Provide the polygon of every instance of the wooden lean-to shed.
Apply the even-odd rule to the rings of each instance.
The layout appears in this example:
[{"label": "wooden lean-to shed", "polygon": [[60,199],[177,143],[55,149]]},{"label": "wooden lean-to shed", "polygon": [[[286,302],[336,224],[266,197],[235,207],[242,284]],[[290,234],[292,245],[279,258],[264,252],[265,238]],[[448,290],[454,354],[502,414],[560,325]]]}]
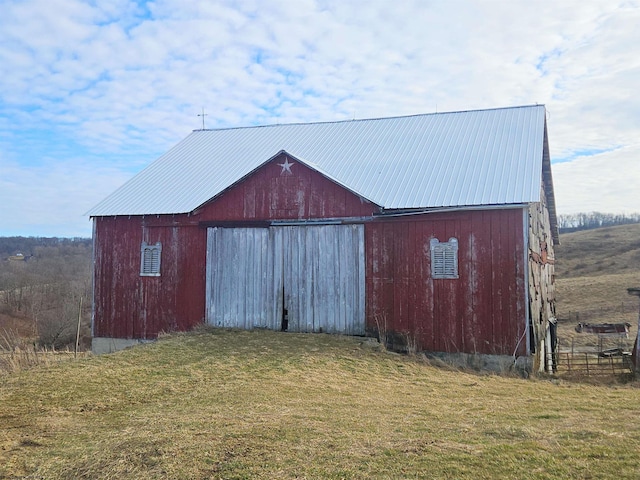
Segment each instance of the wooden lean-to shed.
[{"label": "wooden lean-to shed", "polygon": [[94,223],[94,288],[93,349],[103,353],[156,337],[161,332],[188,330],[202,322],[221,327],[335,333],[351,335],[383,335],[388,342],[484,365],[518,362],[528,368],[549,369],[555,342],[553,270],[553,246],[558,239],[544,105],[363,120],[195,131],[88,212]]}]

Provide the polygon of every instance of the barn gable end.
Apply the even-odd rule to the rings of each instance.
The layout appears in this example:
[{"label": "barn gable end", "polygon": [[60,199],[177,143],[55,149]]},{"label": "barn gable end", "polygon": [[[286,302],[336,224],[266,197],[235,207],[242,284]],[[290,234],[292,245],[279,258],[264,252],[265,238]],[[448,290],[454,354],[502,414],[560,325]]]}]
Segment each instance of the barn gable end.
[{"label": "barn gable end", "polygon": [[380,210],[378,206],[344,187],[294,156],[283,151],[200,207],[196,210],[202,217],[219,221],[237,221],[295,219],[306,219],[371,215]]}]

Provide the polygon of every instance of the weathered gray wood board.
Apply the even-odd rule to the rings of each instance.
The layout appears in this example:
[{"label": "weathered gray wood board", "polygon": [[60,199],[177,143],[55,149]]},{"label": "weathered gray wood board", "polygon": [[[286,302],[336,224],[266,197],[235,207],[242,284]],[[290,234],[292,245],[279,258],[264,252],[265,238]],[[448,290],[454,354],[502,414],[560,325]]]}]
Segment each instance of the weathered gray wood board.
[{"label": "weathered gray wood board", "polygon": [[245,329],[262,328],[282,330],[284,309],[287,313],[287,330],[297,332],[321,332],[359,335],[364,334],[365,288],[364,241],[364,227],[360,225],[325,225],[321,226],[274,226],[267,228],[208,228],[207,248],[206,319],[208,324]]}]

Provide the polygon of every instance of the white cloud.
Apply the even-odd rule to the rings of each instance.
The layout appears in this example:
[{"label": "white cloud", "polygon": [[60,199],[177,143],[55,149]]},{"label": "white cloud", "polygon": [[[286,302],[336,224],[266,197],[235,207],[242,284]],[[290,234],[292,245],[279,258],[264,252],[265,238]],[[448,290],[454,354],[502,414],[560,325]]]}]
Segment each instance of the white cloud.
[{"label": "white cloud", "polygon": [[579,157],[569,162],[553,165],[553,176],[557,207],[560,213],[574,213],[595,211],[621,213],[635,213],[640,212],[640,143],[616,150],[598,155]]},{"label": "white cloud", "polygon": [[[622,153],[637,142],[640,114],[636,91],[640,70],[640,4],[636,1],[484,1],[426,2],[421,0],[352,2],[334,0],[226,1],[161,0],[145,3],[123,0],[88,2],[77,0],[4,0],[0,24],[0,156],[25,171],[47,164],[70,165],[70,158],[83,158],[78,171],[71,167],[67,183],[60,179],[59,187],[78,193],[73,185],[85,185],[81,172],[89,165],[101,169],[108,160],[117,183],[200,125],[198,114],[205,107],[207,128],[286,122],[336,120],[539,103],[547,104],[552,158],[570,159],[581,153],[619,148]],[[616,178],[618,163],[626,160],[613,154],[597,173],[599,180]],[[588,157],[557,165],[559,179],[569,171],[582,172]],[[602,203],[616,212],[629,203],[604,189]],[[565,198],[563,181],[556,185],[559,198]],[[569,197],[559,204],[559,211],[574,203]],[[627,168],[634,172],[638,167],[628,163]],[[584,170],[584,181],[592,181]]]},{"label": "white cloud", "polygon": [[70,161],[26,167],[0,160],[0,168],[4,174],[0,178],[0,205],[2,205],[2,224],[0,228],[0,235],[6,236],[17,235],[67,236],[89,236],[91,232],[91,225],[84,213],[108,194],[125,182],[129,175],[114,168],[91,165]]}]

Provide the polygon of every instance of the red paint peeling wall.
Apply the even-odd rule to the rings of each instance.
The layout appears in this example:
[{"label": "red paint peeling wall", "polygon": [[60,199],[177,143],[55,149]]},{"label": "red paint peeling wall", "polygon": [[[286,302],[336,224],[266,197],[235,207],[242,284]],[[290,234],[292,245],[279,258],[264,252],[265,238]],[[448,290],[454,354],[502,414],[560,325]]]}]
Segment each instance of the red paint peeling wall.
[{"label": "red paint peeling wall", "polygon": [[[164,216],[159,218],[151,217],[102,217],[96,219],[94,285],[94,337],[134,338],[155,338],[158,333],[189,329],[203,320],[204,288],[202,281],[204,277],[206,240],[206,231],[195,225],[179,226],[181,220],[189,219],[185,216],[168,217]],[[153,244],[162,242],[161,277],[140,277],[140,246],[143,241]]]},{"label": "red paint peeling wall", "polygon": [[[522,338],[525,326],[524,244],[522,208],[502,210],[474,211],[378,219],[365,224],[367,328],[376,329],[375,318],[386,320],[388,329],[398,333],[415,332],[419,348],[433,351],[499,354],[512,354],[518,344],[518,355],[526,354],[526,342]],[[206,230],[199,222],[352,217],[370,216],[378,212],[377,207],[293,159],[292,176],[282,172],[284,157],[279,156],[190,215],[174,215],[95,218],[95,266],[94,337],[154,338],[162,331],[188,330],[203,321],[205,304]],[[429,241],[434,237],[443,242],[455,236],[459,242],[459,279],[431,279]],[[140,277],[140,244],[162,242],[161,277]]]},{"label": "red paint peeling wall", "polygon": [[309,168],[293,159],[292,174],[282,173],[282,167],[277,164],[284,163],[284,156],[279,156],[258,170],[248,178],[232,187],[199,210],[203,219],[219,221],[297,219],[338,217],[349,216],[369,216],[379,209],[375,206]]},{"label": "red paint peeling wall", "polygon": [[[394,220],[369,223],[365,228],[367,279],[367,316],[369,327],[374,328],[386,319],[386,328],[396,333],[414,335],[420,349],[431,351],[512,355],[518,345],[518,355],[526,355],[525,327],[526,323],[523,223],[522,208],[511,209],[432,214]],[[443,243],[453,237],[459,241],[459,279],[431,279],[430,238],[436,238]]]}]

